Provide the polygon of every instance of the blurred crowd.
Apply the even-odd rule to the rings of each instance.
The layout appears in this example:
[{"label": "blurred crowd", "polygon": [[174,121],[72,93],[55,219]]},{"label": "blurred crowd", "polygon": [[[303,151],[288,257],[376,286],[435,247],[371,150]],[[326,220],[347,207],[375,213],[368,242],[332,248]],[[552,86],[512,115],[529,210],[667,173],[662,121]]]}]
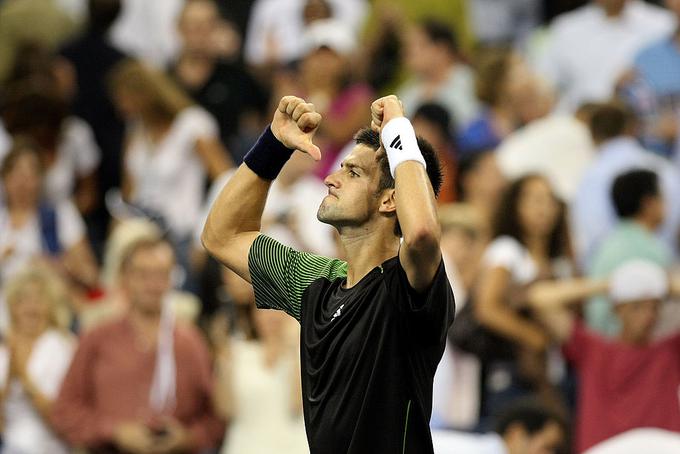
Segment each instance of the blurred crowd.
[{"label": "blurred crowd", "polygon": [[457,314],[435,381],[432,422],[435,452],[533,454],[559,452],[680,452],[680,304],[680,273],[680,0],[0,0],[0,420],[2,453],[307,453],[298,365],[299,325],[282,313],[255,310],[252,286],[205,254],[198,238],[211,202],[267,124],[281,95],[295,94],[313,103],[324,119],[315,138],[324,155],[319,163],[296,152],[271,188],[263,220],[263,232],[297,249],[342,258],[335,230],[316,221],[316,211],[327,190],[323,181],[352,147],[355,132],[370,123],[370,102],[380,95],[397,93],[417,133],[434,145],[442,163],[445,181],[439,197],[443,257],[456,299]]}]

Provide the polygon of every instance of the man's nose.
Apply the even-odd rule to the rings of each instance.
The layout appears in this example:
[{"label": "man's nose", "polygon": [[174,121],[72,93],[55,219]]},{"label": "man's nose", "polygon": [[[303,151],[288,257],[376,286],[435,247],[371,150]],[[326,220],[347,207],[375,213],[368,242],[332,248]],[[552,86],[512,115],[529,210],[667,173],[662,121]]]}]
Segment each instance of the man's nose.
[{"label": "man's nose", "polygon": [[335,172],[330,174],[324,179],[324,183],[329,189],[330,187],[337,188],[338,186],[338,182],[337,173]]}]

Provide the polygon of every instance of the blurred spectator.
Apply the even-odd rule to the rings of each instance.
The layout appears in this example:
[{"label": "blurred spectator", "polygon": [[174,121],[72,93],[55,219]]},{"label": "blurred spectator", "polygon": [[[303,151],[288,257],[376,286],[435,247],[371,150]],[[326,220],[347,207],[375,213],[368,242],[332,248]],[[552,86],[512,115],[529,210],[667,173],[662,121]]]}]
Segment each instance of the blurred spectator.
[{"label": "blurred spectator", "polygon": [[229,145],[234,162],[241,162],[242,155],[234,152],[236,135],[248,135],[248,127],[255,129],[257,135],[261,129],[259,116],[267,107],[267,96],[258,84],[245,70],[239,62],[229,62],[220,58],[215,36],[219,33],[220,21],[219,12],[214,0],[190,0],[184,7],[180,16],[178,25],[181,39],[181,49],[177,60],[171,69],[172,74],[179,84],[192,96],[195,101],[213,115],[219,124],[221,142]]},{"label": "blurred spectator", "polygon": [[[151,221],[139,218],[134,218],[117,223],[108,237],[105,250],[101,280],[104,293],[102,297],[92,302],[80,311],[78,320],[81,334],[103,323],[117,318],[125,314],[129,310],[130,302],[121,281],[121,262],[124,254],[130,245],[142,240],[157,241],[163,236],[159,227]],[[180,320],[188,322],[195,322],[201,310],[201,302],[192,294],[173,289],[167,293],[167,301],[175,317]]]},{"label": "blurred spectator", "polygon": [[59,270],[63,271],[76,282],[88,288],[96,286],[98,279],[97,265],[87,242],[83,220],[74,205],[67,199],[54,203],[42,196],[44,184],[44,171],[37,146],[28,141],[18,140],[3,161],[0,170],[0,175],[4,189],[5,203],[0,205],[0,282],[5,282],[31,260],[36,258],[47,257]]},{"label": "blurred spectator", "polygon": [[442,230],[441,246],[447,271],[458,303],[456,310],[460,310],[467,300],[479,271],[479,267],[484,250],[487,246],[488,234],[486,234],[484,222],[478,210],[472,205],[460,203],[442,205],[439,209],[439,218]]},{"label": "blurred spectator", "polygon": [[203,199],[206,175],[212,180],[230,167],[227,154],[218,138],[218,130],[215,120],[204,110],[198,107],[163,73],[135,61],[126,61],[119,64],[112,73],[112,88],[116,104],[129,125],[125,154],[123,185],[123,196],[151,216],[159,218],[171,235],[178,252],[178,260],[187,272],[190,268],[188,256],[192,232],[198,220]]},{"label": "blurred spectator", "polygon": [[434,17],[446,24],[449,29],[455,33],[455,40],[464,56],[472,51],[475,43],[473,32],[470,24],[468,10],[468,2],[464,0],[422,0],[415,2],[411,0],[374,0],[372,8],[366,21],[365,28],[369,37],[374,33],[378,33],[387,23],[397,24],[401,32],[407,30],[410,26]]},{"label": "blurred spectator", "polygon": [[[45,182],[44,193],[49,200],[55,203],[72,198],[82,214],[91,213],[97,202],[97,188],[96,171],[100,162],[101,152],[94,139],[93,132],[89,125],[80,118],[68,115],[67,102],[52,78],[35,75],[23,80],[19,80],[6,88],[6,94],[2,111],[2,119],[7,132],[12,135],[22,135],[32,138],[40,147],[40,156],[45,172]],[[0,162],[4,156],[8,150],[0,150]]]},{"label": "blurred spectator", "polygon": [[52,431],[49,421],[50,411],[70,363],[76,345],[74,339],[66,332],[59,312],[63,295],[59,288],[59,281],[45,267],[32,267],[15,276],[5,287],[10,316],[10,329],[0,345],[0,382],[3,424],[3,452],[32,454],[47,453],[61,454],[70,452]]},{"label": "blurred spectator", "polygon": [[[457,348],[449,340],[435,375],[433,390],[433,403],[431,427],[454,428],[464,430],[474,429],[478,424],[480,405],[480,362],[478,358]],[[439,207],[439,218],[442,231],[441,242],[442,254],[448,278],[457,301],[456,312],[460,312],[468,301],[470,292],[478,273],[481,256],[486,246],[487,235],[483,233],[483,223],[480,214],[474,207],[464,204],[446,204]]]},{"label": "blurred spectator", "polygon": [[[351,141],[357,131],[370,123],[370,110],[366,108],[374,98],[374,93],[365,82],[352,80],[351,67],[352,52],[356,49],[357,43],[350,30],[345,24],[336,20],[319,20],[308,27],[304,35],[305,53],[293,80],[280,79],[277,91],[282,95],[294,93],[314,104],[315,108],[324,118],[315,137],[322,151],[322,158],[316,170],[317,177],[324,178],[330,172],[344,146]],[[273,99],[281,99],[277,94]]]},{"label": "blurred spectator", "polygon": [[400,89],[398,95],[404,104],[407,113],[410,117],[420,105],[427,102],[436,102],[446,108],[457,131],[476,117],[479,107],[473,93],[474,77],[470,68],[461,60],[453,32],[446,23],[433,19],[429,19],[412,26],[407,33],[405,52],[405,64],[413,75]]},{"label": "blurred spectator", "polygon": [[612,96],[617,81],[624,71],[632,65],[635,56],[641,49],[671,32],[674,26],[672,14],[667,11],[639,0],[591,0],[589,4],[557,17],[548,30],[548,40],[537,59],[537,67],[558,89],[561,96],[559,109],[571,111],[584,102],[605,100]]},{"label": "blurred spectator", "polygon": [[576,298],[564,298],[559,292],[544,291],[540,298],[532,298],[534,304],[541,304],[545,313],[543,319],[563,346],[566,357],[577,370],[579,381],[576,422],[576,452],[581,452],[613,436],[631,429],[643,427],[654,427],[680,432],[680,415],[677,392],[680,381],[679,349],[680,334],[676,334],[653,342],[652,334],[657,323],[660,308],[669,291],[668,277],[665,270],[652,262],[635,258],[623,264],[612,273],[609,282],[609,299],[623,327],[616,339],[609,339],[588,331],[566,308],[566,304],[587,295],[587,286],[593,292],[603,290],[598,283],[584,284],[584,293]]},{"label": "blurred spectator", "polygon": [[316,163],[307,154],[299,152],[293,155],[271,186],[262,219],[262,231],[276,239],[299,250],[310,252],[326,256],[332,256],[336,253],[334,239],[335,231],[333,227],[319,222],[317,218],[317,212],[322,201],[328,192],[328,188],[312,173]]},{"label": "blurred spectator", "polygon": [[515,179],[529,173],[539,173],[549,179],[559,197],[569,203],[573,199],[584,172],[594,157],[594,146],[588,128],[588,119],[593,107],[591,103],[580,107],[575,115],[565,114],[557,114],[536,120],[509,135],[497,148],[496,153],[498,163],[504,175],[509,179]]},{"label": "blurred spectator", "polygon": [[541,21],[542,9],[540,0],[471,0],[468,7],[469,9],[471,25],[478,43],[484,46],[495,46],[504,45],[522,48],[528,38]]},{"label": "blurred spectator", "polygon": [[218,405],[225,413],[230,423],[221,452],[225,454],[254,454],[274,452],[282,454],[294,454],[309,452],[302,417],[302,401],[298,353],[299,349],[298,329],[282,312],[256,310],[252,287],[232,271],[225,269],[225,279],[237,305],[251,312],[250,318],[253,324],[251,331],[254,336],[243,339],[228,336],[223,327],[222,340],[218,345],[219,397]]},{"label": "blurred spectator", "polygon": [[58,47],[62,43],[75,31],[75,25],[68,15],[61,10],[55,0],[6,0],[0,4],[0,83],[4,83],[14,65],[14,61],[20,48],[26,43],[38,43],[53,49]]},{"label": "blurred spectator", "polygon": [[97,173],[98,187],[98,196],[97,205],[100,210],[97,214],[97,243],[103,244],[109,216],[103,211],[103,196],[109,189],[120,186],[124,125],[114,108],[111,96],[106,87],[106,78],[111,69],[126,56],[111,44],[108,35],[111,26],[120,13],[120,0],[88,0],[88,22],[84,33],[61,49],[60,53],[73,68],[75,72],[76,93],[72,103],[73,114],[85,120],[91,127],[97,144],[102,151],[101,162]]},{"label": "blurred spectator", "polygon": [[[591,267],[588,271],[588,275],[594,278],[605,279],[618,267],[624,263],[635,258],[649,260],[664,268],[670,267],[674,256],[654,234],[664,221],[664,200],[660,189],[657,174],[648,170],[631,170],[617,177],[612,185],[611,196],[619,222],[604,239],[594,255]],[[619,321],[611,309],[609,302],[604,298],[594,298],[585,306],[585,314],[588,327],[603,335],[616,336],[621,329]]]},{"label": "blurred spectator", "polygon": [[480,454],[543,454],[559,452],[567,437],[567,425],[563,418],[540,403],[529,400],[521,400],[511,404],[503,409],[497,417],[495,432],[484,435],[472,435],[445,431],[433,432],[433,442],[435,450],[438,454],[471,453]]},{"label": "blurred spectator", "polygon": [[536,280],[563,278],[571,274],[564,208],[554,194],[547,180],[540,176],[528,175],[512,183],[505,193],[498,207],[493,240],[484,253],[481,270],[476,285],[473,304],[474,315],[480,324],[488,330],[495,339],[495,347],[482,358],[487,371],[484,384],[486,402],[483,407],[483,415],[488,415],[494,409],[514,398],[536,392],[555,405],[561,401],[548,377],[546,352],[549,346],[550,337],[532,312],[524,309],[520,304],[525,300],[527,287]]},{"label": "blurred spectator", "polygon": [[[662,40],[655,42],[638,53],[632,66],[633,72],[631,80],[624,80],[621,94],[634,108],[643,121],[644,145],[668,157],[678,154],[677,146],[680,109],[680,51],[678,47],[680,43],[680,35],[677,28]],[[664,0],[665,5],[675,15],[676,25],[680,19],[680,0]]]},{"label": "blurred spectator", "polygon": [[163,68],[176,58],[180,46],[177,28],[177,19],[186,0],[122,0],[122,13],[111,29],[111,37],[116,47],[133,56],[158,68]]},{"label": "blurred spectator", "polygon": [[348,38],[355,39],[367,11],[366,0],[256,0],[251,11],[245,43],[244,52],[245,62],[252,66],[259,67],[275,66],[290,63],[302,57],[306,51],[304,41],[299,38],[305,34],[305,29],[316,20],[325,19],[334,19],[344,24],[347,28]]},{"label": "blurred spectator", "polygon": [[208,348],[198,331],[190,325],[175,321],[166,301],[174,262],[172,248],[167,242],[156,240],[141,240],[129,246],[123,256],[121,264],[121,279],[130,303],[130,309],[122,319],[109,322],[92,330],[82,338],[53,409],[51,420],[57,431],[72,445],[86,448],[93,453],[129,452],[146,453],[203,452],[215,448],[225,428],[213,411],[213,389]]},{"label": "blurred spectator", "polygon": [[493,218],[498,206],[503,191],[506,185],[506,181],[499,168],[495,153],[491,151],[485,151],[462,157],[458,162],[457,175],[455,182],[458,201],[468,204],[481,216],[481,235],[488,239],[491,234]]},{"label": "blurred spectator", "polygon": [[667,212],[659,233],[667,246],[674,251],[677,244],[678,229],[680,225],[680,175],[667,160],[642,148],[634,137],[634,119],[631,112],[618,103],[608,103],[600,106],[592,114],[590,125],[591,134],[597,148],[596,158],[586,170],[570,208],[572,233],[579,263],[585,271],[592,265],[593,255],[616,222],[616,214],[610,197],[612,184],[616,176],[628,170],[639,168],[651,170],[658,174],[662,194]]},{"label": "blurred spectator", "polygon": [[485,51],[480,58],[475,85],[475,91],[478,99],[484,104],[485,108],[477,118],[466,124],[459,132],[458,143],[461,155],[496,148],[505,137],[525,124],[543,117],[549,113],[552,108],[552,93],[541,79],[532,73],[522,59],[516,54],[510,51],[497,49]]},{"label": "blurred spectator", "polygon": [[441,204],[454,202],[456,198],[455,187],[456,174],[455,151],[451,134],[451,125],[450,116],[447,110],[440,105],[435,103],[427,103],[418,107],[412,118],[412,123],[417,135],[422,137],[432,145],[440,161],[443,173],[443,180],[437,202]]}]

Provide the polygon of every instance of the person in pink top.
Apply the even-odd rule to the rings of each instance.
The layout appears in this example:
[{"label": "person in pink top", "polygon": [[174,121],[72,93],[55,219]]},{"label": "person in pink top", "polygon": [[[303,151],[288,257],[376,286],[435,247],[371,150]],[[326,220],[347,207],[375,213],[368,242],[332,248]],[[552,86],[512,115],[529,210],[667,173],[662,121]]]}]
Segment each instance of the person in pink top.
[{"label": "person in pink top", "polygon": [[144,239],[132,244],[124,254],[121,264],[121,280],[131,307],[123,318],[96,327],[82,338],[52,411],[51,422],[56,431],[72,446],[85,448],[92,454],[113,453],[194,453],[205,452],[218,446],[224,432],[224,425],[215,414],[210,356],[206,343],[195,327],[175,321],[166,297],[170,289],[171,273],[175,264],[172,248],[166,241]]},{"label": "person in pink top", "polygon": [[[595,445],[616,435],[635,428],[652,427],[678,432],[680,427],[680,331],[661,339],[652,338],[662,303],[670,293],[677,293],[677,285],[671,283],[665,270],[652,262],[640,259],[634,259],[624,263],[610,275],[608,283],[585,280],[574,280],[567,282],[536,284],[529,292],[529,298],[533,306],[543,311],[544,319],[563,346],[563,352],[576,370],[579,383],[575,421],[575,452],[581,453]],[[601,292],[608,288],[610,300],[623,327],[618,338],[610,339],[588,330],[582,322],[574,319],[563,303],[577,300],[587,295]]]}]

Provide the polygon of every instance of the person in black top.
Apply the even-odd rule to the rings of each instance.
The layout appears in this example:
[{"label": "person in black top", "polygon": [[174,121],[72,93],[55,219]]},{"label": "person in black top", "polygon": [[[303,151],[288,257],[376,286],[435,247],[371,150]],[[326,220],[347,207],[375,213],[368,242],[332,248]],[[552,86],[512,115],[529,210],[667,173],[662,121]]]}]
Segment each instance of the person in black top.
[{"label": "person in black top", "polygon": [[256,137],[261,123],[262,114],[268,107],[268,97],[265,91],[247,71],[240,60],[234,59],[228,61],[220,56],[220,50],[216,42],[216,35],[222,20],[214,0],[194,0],[185,4],[177,24],[183,46],[178,58],[169,70],[170,74],[187,93],[200,105],[213,115],[217,121],[220,129],[220,138],[227,147],[235,163],[240,163],[247,148],[242,147],[236,134]]},{"label": "person in black top", "polygon": [[109,42],[108,32],[119,15],[121,8],[120,0],[88,0],[88,25],[83,34],[67,44],[60,50],[60,54],[73,68],[76,78],[77,88],[72,107],[73,114],[85,120],[92,128],[96,141],[102,152],[102,157],[97,176],[98,192],[96,211],[87,218],[90,238],[97,249],[102,249],[108,232],[109,215],[104,204],[104,195],[109,189],[121,186],[123,137],[125,127],[113,104],[107,85],[110,70],[127,56]]},{"label": "person in black top", "polygon": [[404,116],[401,103],[394,95],[379,99],[371,105],[373,124],[356,135],[356,145],[339,169],[324,179],[329,191],[318,210],[318,220],[337,227],[348,262],[293,250],[258,232],[270,184],[295,149],[320,160],[320,151],[311,141],[322,119],[312,105],[297,97],[282,97],[272,121],[214,203],[201,236],[203,244],[212,255],[254,285],[257,307],[283,310],[301,322],[301,356],[304,416],[311,453],[412,453],[425,454],[433,452],[429,423],[431,414],[433,377],[444,349],[447,331],[454,318],[454,300],[441,257],[435,197],[441,183],[441,168],[430,145],[416,137],[410,122]]}]

